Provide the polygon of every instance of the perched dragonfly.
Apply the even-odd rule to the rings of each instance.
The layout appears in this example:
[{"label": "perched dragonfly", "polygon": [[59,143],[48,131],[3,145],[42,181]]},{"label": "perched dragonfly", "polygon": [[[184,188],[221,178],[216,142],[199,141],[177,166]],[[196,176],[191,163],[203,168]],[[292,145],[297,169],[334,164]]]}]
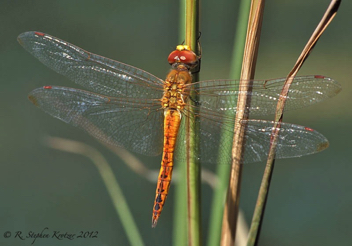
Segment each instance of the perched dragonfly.
[{"label": "perched dragonfly", "polygon": [[[199,57],[185,45],[178,46],[167,58],[172,68],[164,80],[138,68],[91,53],[58,38],[39,32],[26,32],[18,36],[19,43],[28,51],[43,63],[57,72],[67,77],[88,90],[75,89],[57,86],[46,86],[33,90],[29,95],[30,101],[47,113],[69,124],[80,127],[99,140],[145,155],[162,155],[161,167],[158,179],[151,226],[155,227],[167,197],[172,175],[174,157],[184,160],[185,156],[178,153],[185,142],[183,123],[191,115],[191,111],[195,112],[193,116],[199,121],[199,160],[203,162],[216,162],[227,163],[231,158],[231,152],[221,140],[221,135],[234,136],[234,120],[239,92],[239,81],[219,79],[192,83],[191,70],[199,63]],[[325,136],[310,128],[282,122],[276,153],[276,158],[296,157],[315,153],[326,148],[329,144]],[[285,110],[304,107],[321,101],[337,94],[341,89],[340,85],[332,79],[324,76],[303,76],[295,78],[290,89]],[[273,114],[285,79],[277,79],[252,81],[251,92],[245,92],[251,100],[248,110],[251,116]],[[255,162],[265,160],[268,152],[273,122],[269,121],[251,119],[243,122],[246,126],[245,134],[246,142],[244,162]],[[189,95],[192,91],[196,95],[197,101]]]}]

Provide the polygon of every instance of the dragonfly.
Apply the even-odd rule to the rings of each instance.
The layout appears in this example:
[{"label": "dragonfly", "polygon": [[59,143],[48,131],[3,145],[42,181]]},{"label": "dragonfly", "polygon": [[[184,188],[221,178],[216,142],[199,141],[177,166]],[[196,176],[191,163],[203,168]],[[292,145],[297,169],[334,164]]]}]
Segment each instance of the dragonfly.
[{"label": "dragonfly", "polygon": [[[91,53],[60,39],[44,33],[31,31],[20,34],[17,39],[23,47],[48,67],[65,76],[86,90],[50,85],[38,88],[29,93],[29,99],[33,104],[54,117],[74,126],[81,128],[100,141],[130,150],[136,153],[153,156],[162,154],[161,166],[158,178],[152,217],[152,227],[156,226],[167,197],[170,185],[175,157],[183,162],[186,158],[181,149],[185,144],[185,119],[197,120],[199,125],[197,153],[199,161],[223,164],[231,161],[231,152],[220,136],[233,136],[234,132],[235,115],[237,111],[237,98],[240,93],[245,93],[250,99],[250,105],[246,109],[251,117],[275,113],[276,106],[285,78],[251,81],[250,91],[240,92],[240,81],[235,80],[217,79],[192,83],[192,71],[199,63],[199,57],[187,45],[179,45],[167,58],[172,68],[164,80],[159,78],[141,69]],[[315,153],[328,147],[328,141],[323,135],[311,128],[282,122],[276,152],[276,158],[285,158],[298,157]],[[335,95],[341,90],[341,86],[331,78],[319,75],[295,77],[290,88],[285,110],[297,109],[320,102]],[[274,122],[249,118],[240,123],[246,125],[244,132],[246,144],[243,163],[257,162],[266,159],[270,143],[270,138]]]}]

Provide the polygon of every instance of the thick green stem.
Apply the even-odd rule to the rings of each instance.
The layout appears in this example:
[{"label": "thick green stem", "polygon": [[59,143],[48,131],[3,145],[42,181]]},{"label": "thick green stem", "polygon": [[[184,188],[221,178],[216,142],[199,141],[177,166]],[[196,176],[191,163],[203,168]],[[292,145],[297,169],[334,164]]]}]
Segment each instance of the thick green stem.
[{"label": "thick green stem", "polygon": [[[221,233],[221,226],[224,208],[224,204],[226,196],[226,190],[228,186],[229,179],[230,165],[227,165],[227,163],[222,163],[221,157],[219,155],[218,162],[217,174],[219,178],[219,182],[217,187],[214,192],[212,204],[210,221],[208,242],[208,246],[218,245],[220,241]],[[251,2],[250,0],[241,0],[239,10],[239,15],[237,23],[233,49],[232,56],[230,76],[230,79],[239,79],[241,74],[242,60],[244,51],[250,6]],[[228,143],[228,151],[231,151],[233,136],[227,134],[221,133],[221,143]],[[234,115],[226,115],[229,117],[234,117]]]},{"label": "thick green stem", "polygon": [[[179,175],[179,179],[177,185],[176,184],[175,204],[173,234],[173,241],[174,245],[179,246],[183,246],[187,244],[187,204],[184,202],[187,200],[187,196],[186,175],[187,177],[186,162],[176,161],[175,169]],[[183,0],[180,1],[179,24],[179,44],[185,41],[185,28],[186,2]],[[185,154],[186,152],[185,147],[180,154]]]},{"label": "thick green stem", "polygon": [[[201,245],[201,216],[200,185],[200,172],[201,170],[197,152],[198,146],[198,135],[199,123],[194,116],[193,107],[187,106],[190,113],[190,117],[185,118],[186,136],[187,173],[187,190],[188,202],[187,200],[188,208],[188,245],[195,246]],[[199,0],[186,0],[186,31],[185,44],[190,46],[192,50],[199,54],[197,41],[199,33]],[[198,81],[198,73],[193,77],[193,81]],[[190,95],[197,101],[196,95]],[[189,101],[193,104],[193,99]]]}]

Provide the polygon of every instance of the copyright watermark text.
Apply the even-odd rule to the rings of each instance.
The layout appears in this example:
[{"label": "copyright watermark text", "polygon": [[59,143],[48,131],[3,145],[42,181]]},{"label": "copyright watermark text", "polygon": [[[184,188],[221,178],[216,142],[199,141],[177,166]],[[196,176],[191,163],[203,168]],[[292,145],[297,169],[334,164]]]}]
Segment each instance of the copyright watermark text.
[{"label": "copyright watermark text", "polygon": [[6,231],[3,233],[3,237],[6,238],[13,238],[21,240],[26,240],[31,241],[31,245],[33,245],[37,240],[46,239],[66,240],[83,239],[91,239],[98,238],[98,231],[84,231],[70,232],[55,230],[50,230],[47,226],[40,231],[35,232],[35,231],[24,232],[22,231]]}]

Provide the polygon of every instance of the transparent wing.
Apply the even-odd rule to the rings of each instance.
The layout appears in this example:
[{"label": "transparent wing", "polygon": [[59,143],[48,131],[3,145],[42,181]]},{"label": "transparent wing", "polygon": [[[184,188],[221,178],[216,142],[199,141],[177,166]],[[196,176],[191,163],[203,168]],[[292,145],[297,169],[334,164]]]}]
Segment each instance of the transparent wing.
[{"label": "transparent wing", "polygon": [[46,87],[35,89],[28,95],[31,102],[49,114],[65,122],[83,129],[96,138],[104,142],[122,147],[135,152],[147,155],[157,155],[161,153],[163,142],[163,111],[160,106],[160,102],[148,99],[122,98],[116,98],[100,95],[82,90],[63,87],[46,86]]},{"label": "transparent wing", "polygon": [[[320,133],[310,128],[294,124],[286,123],[282,123],[280,129],[278,145],[276,153],[276,159],[299,157],[316,153],[325,149],[329,146],[328,140]],[[274,128],[273,127],[274,121],[254,120],[242,121],[242,123],[247,124],[247,129],[245,134],[246,138],[246,145],[244,158],[245,162],[256,162],[266,160],[269,151],[271,134]]]},{"label": "transparent wing", "polygon": [[[234,120],[225,116],[219,119],[219,115],[211,115],[209,111],[208,116],[196,117],[200,124],[199,137],[199,157],[201,162],[209,163],[228,164],[231,160],[231,149],[234,132]],[[328,140],[320,133],[310,128],[288,123],[282,123],[279,136],[276,153],[276,158],[290,158],[313,154],[323,150],[328,147]],[[244,163],[249,163],[262,161],[267,159],[270,143],[270,138],[274,122],[262,120],[249,120],[241,122],[248,125],[245,132],[245,142]],[[181,147],[185,142],[185,132],[182,126],[177,140],[176,153],[181,153]],[[176,158],[184,160],[185,154],[176,154]],[[183,113],[187,115],[188,111]]]},{"label": "transparent wing", "polygon": [[[135,152],[154,156],[162,151],[162,112],[159,101],[163,94],[163,81],[156,77],[140,69],[90,53],[78,47],[59,39],[40,32],[25,32],[18,37],[20,44],[27,50],[46,65],[95,93],[75,89],[60,87],[44,87],[33,91],[30,95],[31,101],[48,113],[70,124],[81,127],[100,140],[126,148]],[[196,117],[200,122],[200,157],[203,161],[212,162],[217,162],[219,152],[221,161],[231,159],[230,148],[226,148],[224,139],[220,139],[220,135],[232,140],[233,131],[233,120],[227,115],[235,115],[239,90],[239,82],[232,80],[213,80],[199,82],[185,86],[190,89],[194,86],[199,98],[196,109]],[[290,90],[286,109],[294,109],[304,107],[336,95],[341,89],[340,85],[330,78],[319,76],[303,76],[295,78]],[[277,158],[300,156],[316,152],[327,146],[327,141],[322,135],[313,130],[295,125],[283,123],[277,150]],[[261,115],[274,113],[285,78],[272,80],[252,81],[251,92],[240,92],[247,94],[251,100],[249,110],[252,115]],[[247,143],[246,154],[246,162],[260,161],[266,157],[270,141],[271,128],[272,122],[264,121],[248,121],[248,127],[246,133]],[[182,130],[177,143],[184,143]],[[190,115],[185,110],[183,120]],[[314,148],[308,148],[307,143]]]},{"label": "transparent wing", "polygon": [[[239,81],[233,80],[212,80],[208,81],[201,81],[187,86],[193,87],[199,96],[198,106],[201,113],[203,109],[207,112],[211,111],[212,114],[217,113],[221,114],[225,111],[229,112],[231,115],[235,115],[237,108],[237,100],[239,93]],[[336,95],[341,90],[341,86],[337,82],[330,78],[318,75],[302,76],[295,77],[289,90],[287,102],[285,106],[285,110],[297,109],[311,105]],[[251,115],[261,115],[274,114],[276,108],[277,102],[286,78],[278,78],[280,79],[262,80],[253,80],[250,87],[252,91],[240,93],[245,93],[249,96],[250,102],[250,106],[248,109]]]},{"label": "transparent wing", "polygon": [[138,68],[97,55],[88,52],[76,46],[55,37],[39,32],[25,32],[18,36],[19,43],[29,52],[46,65],[57,72],[67,77],[76,83],[84,87],[88,90],[101,94],[109,96],[117,97],[121,96],[126,97],[151,98],[162,98],[162,80]]}]

